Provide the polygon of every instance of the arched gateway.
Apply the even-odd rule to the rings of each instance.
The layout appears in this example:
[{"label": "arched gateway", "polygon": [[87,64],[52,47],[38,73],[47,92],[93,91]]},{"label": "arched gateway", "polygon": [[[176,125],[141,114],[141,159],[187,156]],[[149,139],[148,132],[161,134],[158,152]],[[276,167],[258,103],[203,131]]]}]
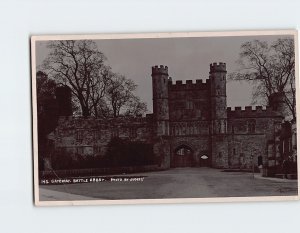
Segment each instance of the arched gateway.
[{"label": "arched gateway", "polygon": [[210,167],[211,165],[211,157],[208,151],[201,151],[187,143],[183,143],[178,145],[176,145],[172,151],[171,158],[171,167]]},{"label": "arched gateway", "polygon": [[193,163],[193,151],[190,146],[182,145],[178,147],[173,151],[172,162],[172,167],[191,167]]}]

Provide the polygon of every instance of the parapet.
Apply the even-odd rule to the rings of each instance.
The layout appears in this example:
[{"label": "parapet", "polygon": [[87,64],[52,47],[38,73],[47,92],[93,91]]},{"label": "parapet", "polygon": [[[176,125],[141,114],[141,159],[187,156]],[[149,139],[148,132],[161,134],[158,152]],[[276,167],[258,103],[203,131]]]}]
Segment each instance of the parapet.
[{"label": "parapet", "polygon": [[168,75],[168,67],[166,66],[160,65],[160,66],[159,68],[156,64],[156,66],[152,66],[152,75]]},{"label": "parapet", "polygon": [[281,115],[271,107],[269,106],[264,107],[260,106],[245,106],[243,110],[242,107],[235,107],[233,110],[231,107],[227,107],[227,112],[228,118],[232,117],[233,118],[238,118],[257,117],[280,117]]},{"label": "parapet", "polygon": [[126,127],[131,124],[147,124],[151,122],[153,118],[153,114],[148,114],[145,116],[141,116],[141,115],[136,117],[132,116],[120,116],[116,118],[108,118],[106,119],[96,118],[92,116],[87,117],[77,116],[63,116],[59,117],[58,123],[58,127],[71,128],[78,128],[87,129],[96,128],[102,125],[110,127],[116,125],[122,126]]},{"label": "parapet", "polygon": [[210,73],[221,72],[227,72],[226,69],[226,63],[219,62],[219,63],[218,65],[215,61],[215,63],[210,64]]},{"label": "parapet", "polygon": [[199,89],[203,90],[205,89],[209,90],[210,86],[210,81],[211,80],[207,79],[203,82],[203,80],[199,79],[195,80],[186,80],[184,84],[182,80],[176,80],[175,84],[171,81],[169,81],[169,87],[171,90],[175,90],[184,89],[182,90],[191,89]]}]

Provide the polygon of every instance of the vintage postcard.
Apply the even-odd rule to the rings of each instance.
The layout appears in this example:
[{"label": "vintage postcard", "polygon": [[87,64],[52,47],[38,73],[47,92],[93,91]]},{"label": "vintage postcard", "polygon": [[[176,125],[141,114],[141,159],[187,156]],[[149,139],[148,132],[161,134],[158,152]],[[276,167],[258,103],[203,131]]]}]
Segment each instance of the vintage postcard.
[{"label": "vintage postcard", "polygon": [[204,32],[182,33],[116,34],[44,36],[31,36],[33,130],[35,205],[133,204],[144,203],[185,203],[208,202],[298,200],[297,124],[298,102],[298,48],[297,30],[282,30],[278,31]]}]

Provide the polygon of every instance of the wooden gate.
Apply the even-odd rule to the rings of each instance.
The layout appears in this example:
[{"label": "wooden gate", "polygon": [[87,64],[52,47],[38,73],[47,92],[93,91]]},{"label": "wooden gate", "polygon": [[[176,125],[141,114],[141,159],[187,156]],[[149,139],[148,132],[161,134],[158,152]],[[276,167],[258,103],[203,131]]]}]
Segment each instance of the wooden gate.
[{"label": "wooden gate", "polygon": [[193,152],[191,148],[185,145],[180,145],[182,146],[177,147],[174,152],[173,155],[172,163],[172,167],[191,167],[193,163]]}]

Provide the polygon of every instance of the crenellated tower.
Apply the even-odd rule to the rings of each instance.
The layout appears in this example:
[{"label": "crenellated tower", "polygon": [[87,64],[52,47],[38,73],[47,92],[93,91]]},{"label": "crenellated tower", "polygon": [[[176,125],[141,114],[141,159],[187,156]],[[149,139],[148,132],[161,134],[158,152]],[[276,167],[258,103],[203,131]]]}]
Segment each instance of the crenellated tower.
[{"label": "crenellated tower", "polygon": [[228,161],[227,160],[228,157],[227,152],[228,152],[226,135],[227,131],[227,108],[226,85],[226,64],[221,62],[218,64],[216,63],[210,64],[210,81],[211,85],[210,89],[211,97],[211,123],[212,145],[212,157],[213,165],[217,167],[223,167],[227,166]]},{"label": "crenellated tower", "polygon": [[226,64],[221,62],[218,64],[216,63],[210,64],[210,76],[211,90],[210,88],[211,96],[211,109],[212,129],[212,133],[215,134],[225,134],[227,131],[227,114],[226,79]]},{"label": "crenellated tower", "polygon": [[153,99],[153,111],[154,117],[156,124],[156,136],[168,136],[169,134],[169,114],[168,91],[168,67],[166,66],[161,65],[160,67],[156,66],[152,66],[152,77]]}]

